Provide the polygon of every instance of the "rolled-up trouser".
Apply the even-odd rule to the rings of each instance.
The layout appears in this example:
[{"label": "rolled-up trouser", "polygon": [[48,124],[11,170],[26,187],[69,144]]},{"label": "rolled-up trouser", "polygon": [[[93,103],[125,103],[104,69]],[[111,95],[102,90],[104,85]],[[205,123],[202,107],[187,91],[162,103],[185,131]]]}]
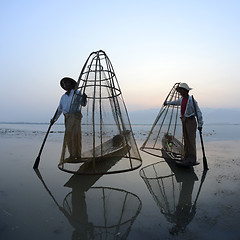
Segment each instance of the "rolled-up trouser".
[{"label": "rolled-up trouser", "polygon": [[183,139],[184,137],[184,158],[187,160],[185,161],[194,162],[196,161],[196,134],[197,124],[196,120],[194,116],[188,118],[186,117],[182,117]]},{"label": "rolled-up trouser", "polygon": [[81,138],[81,120],[82,116],[81,113],[76,113],[74,114],[69,114],[65,119],[65,138],[66,144],[68,147],[69,152],[71,157],[81,157],[81,151],[82,147]]}]

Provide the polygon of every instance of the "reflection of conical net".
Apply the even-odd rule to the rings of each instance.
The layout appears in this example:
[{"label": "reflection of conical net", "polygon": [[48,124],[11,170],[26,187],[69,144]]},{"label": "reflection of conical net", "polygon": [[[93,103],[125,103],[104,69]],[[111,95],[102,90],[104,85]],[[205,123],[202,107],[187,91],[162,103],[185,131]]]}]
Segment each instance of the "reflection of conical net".
[{"label": "reflection of conical net", "polygon": [[138,196],[130,192],[121,189],[106,187],[90,187],[102,176],[98,175],[81,176],[74,174],[64,186],[72,188],[71,192],[67,194],[63,201],[63,206],[60,205],[44,181],[38,169],[35,169],[35,172],[52,199],[60,211],[62,212],[74,229],[73,232],[72,239],[93,239],[97,240],[110,239],[126,239],[136,218],[141,211],[142,203]]},{"label": "reflection of conical net", "polygon": [[[196,212],[196,205],[203,181],[204,181],[206,172],[204,173],[197,193],[196,192],[196,188],[194,192],[194,184],[198,179],[193,169],[184,169],[174,168],[174,173],[166,161],[162,161],[157,163],[149,165],[145,167],[140,170],[140,175],[143,179],[155,201],[161,212],[166,218],[168,222],[176,224],[170,231],[171,233],[176,234],[180,231],[184,231],[186,227],[190,222],[193,218]],[[196,195],[194,203],[192,200],[192,195]]]},{"label": "reflection of conical net", "polygon": [[[180,106],[168,105],[165,106],[163,105],[155,121],[147,138],[141,147],[141,150],[153,155],[160,157],[162,157],[162,153],[161,150],[165,150],[171,158],[176,158],[181,159],[184,153],[183,147],[183,143],[182,126],[180,116]],[[177,100],[180,96],[176,89],[180,83],[176,83],[171,90],[166,98],[166,101],[173,101]]]},{"label": "reflection of conical net", "polygon": [[[126,108],[116,76],[111,63],[105,52],[99,51],[91,53],[86,62],[80,74],[77,86],[78,93],[74,95],[70,110],[72,116],[78,115],[78,120],[66,124],[66,129],[71,129],[71,139],[66,133],[65,135],[61,159],[59,164],[59,168],[64,171],[81,174],[94,174],[99,173],[96,165],[100,166],[102,161],[111,161],[112,158],[115,161],[111,168],[104,172],[100,172],[101,174],[114,173],[134,170],[141,166],[142,162],[133,134]],[[87,105],[83,108],[79,103],[81,94],[87,94]],[[85,161],[89,167],[79,170]],[[72,157],[70,152],[74,152],[75,155]]]},{"label": "reflection of conical net", "polygon": [[166,162],[163,161],[158,163],[150,165],[141,169],[140,172],[140,176],[142,177],[146,184],[155,201],[160,209],[162,213],[166,213],[166,216],[171,215],[172,215],[175,210],[178,198],[179,198],[180,188],[181,187],[176,181],[174,174],[170,169],[166,163]]},{"label": "reflection of conical net", "polygon": [[86,239],[127,239],[127,237],[135,220],[141,209],[141,201],[137,196],[124,190],[106,187],[92,187],[83,195],[74,193],[74,190],[66,196],[63,202],[64,213],[75,228],[75,235],[83,237],[83,232],[88,238]]}]

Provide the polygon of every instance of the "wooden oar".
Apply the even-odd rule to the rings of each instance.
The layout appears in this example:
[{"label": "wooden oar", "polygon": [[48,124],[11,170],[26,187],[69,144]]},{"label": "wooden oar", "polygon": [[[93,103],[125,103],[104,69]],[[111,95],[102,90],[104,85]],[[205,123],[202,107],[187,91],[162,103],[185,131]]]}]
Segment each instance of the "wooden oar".
[{"label": "wooden oar", "polygon": [[[54,123],[50,122],[50,125],[49,126],[46,134],[41,147],[38,155],[36,159],[34,164],[33,169],[37,169],[40,161],[40,157],[45,143],[51,128]],[[54,119],[57,113],[58,109],[57,109],[54,115],[53,119]]]},{"label": "wooden oar", "polygon": [[[200,138],[201,142],[202,151],[203,155],[203,162],[204,170],[208,170],[209,169],[208,167],[207,160],[205,154],[204,146],[203,142],[202,131],[198,129],[199,131]],[[192,96],[193,103],[196,117],[197,119],[197,121],[199,121],[197,113],[197,111],[194,97]]]}]

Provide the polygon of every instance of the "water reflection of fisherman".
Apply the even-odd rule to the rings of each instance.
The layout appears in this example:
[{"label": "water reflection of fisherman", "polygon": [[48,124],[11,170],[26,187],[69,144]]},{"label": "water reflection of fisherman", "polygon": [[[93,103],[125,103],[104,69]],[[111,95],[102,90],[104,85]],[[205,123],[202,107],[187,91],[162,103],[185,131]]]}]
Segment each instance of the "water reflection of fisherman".
[{"label": "water reflection of fisherman", "polygon": [[[67,182],[64,186],[72,189],[72,192],[65,197],[65,201],[64,208],[60,207],[60,209],[68,220],[70,224],[75,228],[72,235],[72,240],[79,239],[95,239],[95,231],[93,223],[89,221],[88,215],[86,198],[86,194],[93,185],[103,176],[102,174],[92,175],[78,175],[74,174]],[[97,172],[107,172],[119,159],[118,157],[110,159],[112,161],[103,161],[100,165],[96,164],[96,168]],[[84,171],[92,164],[86,161],[80,168],[79,171]]]},{"label": "water reflection of fisherman", "polygon": [[[72,226],[74,227],[74,232],[73,230],[72,238],[73,240],[78,239],[94,239],[94,227],[93,223],[89,222],[87,210],[86,195],[85,197],[86,192],[90,189],[91,185],[100,177],[94,178],[89,181],[89,176],[79,176],[75,175],[64,185],[72,188],[72,192],[68,195],[71,199],[71,203],[67,203],[72,205],[70,207],[69,205],[69,209],[67,212],[67,206],[61,207],[61,210],[67,218]],[[83,186],[83,182],[87,182],[87,186]]]},{"label": "water reflection of fisherman", "polygon": [[192,204],[192,194],[194,186],[194,181],[196,181],[193,178],[189,179],[184,179],[182,182],[182,186],[179,198],[179,200],[174,213],[171,217],[173,222],[175,223],[175,225],[170,231],[171,234],[178,234],[178,232],[184,232],[187,226],[192,220],[195,215],[196,211],[196,206]]},{"label": "water reflection of fisherman", "polygon": [[[34,169],[45,188],[59,209],[69,221],[69,222],[74,229],[72,235],[72,240],[83,239],[126,239],[136,218],[140,211],[142,206],[141,201],[137,196],[129,192],[120,189],[116,189],[108,187],[99,187],[91,188],[103,175],[74,175],[63,185],[72,189],[72,191],[65,196],[63,203],[63,207],[59,204],[45,183],[38,169]],[[100,207],[102,208],[104,216],[94,215],[91,222],[87,212],[92,210],[88,209],[86,193],[91,189],[99,189],[100,197],[99,196],[92,198],[95,202],[94,206],[98,209]],[[123,193],[117,202],[114,196],[117,193]],[[109,168],[109,165],[104,166],[104,168]],[[131,205],[128,209],[127,205]],[[98,222],[97,226],[94,222]],[[101,204],[98,203],[102,200]],[[99,217],[101,221],[98,221]]]},{"label": "water reflection of fisherman", "polygon": [[174,235],[179,233],[180,232],[184,232],[187,226],[192,220],[194,217],[196,213],[196,199],[194,203],[193,203],[192,199],[192,195],[194,187],[194,184],[198,179],[195,173],[193,168],[187,169],[179,169],[179,167],[174,164],[171,160],[165,159],[171,169],[172,173],[173,172],[177,182],[181,183],[181,187],[178,201],[177,205],[173,214],[166,216],[170,222],[176,223],[175,224],[169,231],[170,233]]},{"label": "water reflection of fisherman", "polygon": [[53,124],[58,120],[59,116],[63,113],[65,120],[65,140],[67,141],[67,145],[69,150],[70,156],[75,158],[81,156],[81,121],[82,117],[81,110],[81,106],[86,106],[87,102],[87,96],[85,93],[81,94],[78,90],[74,90],[77,84],[74,79],[68,77],[64,77],[60,82],[61,87],[66,91],[61,97],[57,112],[54,118],[49,121]]},{"label": "water reflection of fisherman", "polygon": [[98,176],[96,175],[92,177],[90,176],[81,176],[73,175],[65,185],[66,186],[72,188],[72,192],[67,195],[64,200],[63,207],[59,205],[57,201],[45,183],[38,169],[34,169],[37,175],[43,184],[45,188],[56,204],[61,212],[62,212],[74,229],[72,236],[72,240],[79,239],[94,239],[93,234],[94,236],[94,228],[93,223],[89,222],[87,211],[87,207],[86,198],[85,194],[91,187],[100,177],[101,175]]},{"label": "water reflection of fisherman", "polygon": [[[173,224],[169,230],[169,234],[176,235],[181,232],[184,232],[189,223],[191,222],[194,217],[196,213],[196,206],[198,197],[200,193],[201,187],[205,178],[205,174],[203,174],[198,192],[194,202],[192,201],[192,197],[195,181],[198,181],[198,178],[194,171],[193,167],[191,168],[181,168],[171,159],[167,158],[168,155],[163,152],[165,161],[168,166],[164,168],[164,161],[147,166],[140,170],[140,175],[144,180],[149,190],[157,204],[160,208],[161,213],[162,213],[169,223]],[[170,168],[170,172],[168,171],[168,167]]]}]

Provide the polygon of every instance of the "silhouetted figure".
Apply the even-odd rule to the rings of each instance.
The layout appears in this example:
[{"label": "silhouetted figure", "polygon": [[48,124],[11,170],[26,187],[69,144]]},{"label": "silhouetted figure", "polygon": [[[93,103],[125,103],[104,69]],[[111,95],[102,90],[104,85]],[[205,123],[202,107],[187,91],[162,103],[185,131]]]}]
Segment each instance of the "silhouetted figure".
[{"label": "silhouetted figure", "polygon": [[[189,91],[193,88],[191,88],[185,83],[180,83],[178,87],[177,86],[177,90],[181,95],[182,97],[176,100],[172,101],[168,101],[164,102],[164,105],[177,105],[181,106],[181,117],[183,134],[184,144],[184,157],[181,162],[181,165],[186,166],[191,166],[196,164],[196,138],[197,122],[195,116],[197,114],[198,116],[198,131],[202,131],[203,122],[202,118],[202,114],[197,102],[190,96],[189,95]],[[193,101],[195,101],[196,110],[197,112],[195,115],[195,110]]]}]

